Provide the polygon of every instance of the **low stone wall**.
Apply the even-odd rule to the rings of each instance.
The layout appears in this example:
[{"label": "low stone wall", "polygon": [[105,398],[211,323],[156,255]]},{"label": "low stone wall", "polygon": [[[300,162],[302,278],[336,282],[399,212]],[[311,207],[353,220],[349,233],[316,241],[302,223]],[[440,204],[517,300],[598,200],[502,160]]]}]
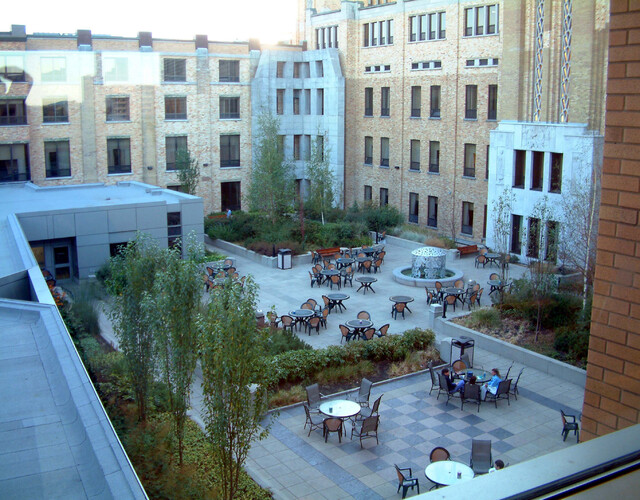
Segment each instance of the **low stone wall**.
[{"label": "low stone wall", "polygon": [[[277,257],[271,257],[262,255],[236,244],[219,239],[213,240],[206,236],[205,237],[205,242],[210,245],[220,249],[223,253],[241,256],[269,268],[277,268]],[[292,266],[304,265],[311,264],[312,260],[312,256],[309,251],[305,254],[293,256],[292,262]]]}]

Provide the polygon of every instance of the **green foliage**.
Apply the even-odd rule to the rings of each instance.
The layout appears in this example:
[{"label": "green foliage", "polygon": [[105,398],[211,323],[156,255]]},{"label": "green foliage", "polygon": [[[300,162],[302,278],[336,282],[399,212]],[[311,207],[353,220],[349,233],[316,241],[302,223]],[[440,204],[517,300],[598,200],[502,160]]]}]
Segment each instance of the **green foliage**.
[{"label": "green foliage", "polygon": [[195,195],[200,178],[200,169],[198,159],[193,157],[188,149],[179,149],[176,153],[175,165],[176,167],[178,179],[185,193]]},{"label": "green foliage", "polygon": [[473,312],[469,315],[465,324],[469,328],[475,329],[480,328],[499,328],[501,324],[500,314],[498,310],[494,308],[482,308]]},{"label": "green foliage", "polygon": [[320,371],[317,375],[316,381],[322,385],[326,385],[345,382],[354,382],[362,379],[363,378],[376,372],[376,369],[373,363],[369,360],[363,360],[356,364],[345,364],[336,366],[332,366]]},{"label": "green foliage", "polygon": [[111,278],[111,260],[107,260],[96,272],[95,275],[98,282],[104,286],[106,286],[106,282]]},{"label": "green foliage", "polygon": [[575,328],[577,327],[563,327],[558,329],[555,333],[554,348],[561,353],[561,359],[577,363],[585,362],[588,355],[589,337],[590,333],[588,329]]},{"label": "green foliage", "polygon": [[313,348],[290,330],[273,329],[268,338],[266,344],[266,355],[273,356],[284,352],[298,350],[309,350]]},{"label": "green foliage", "polygon": [[324,142],[324,136],[318,135],[321,140],[312,142],[309,160],[305,161],[306,175],[310,182],[309,187],[308,199],[305,206],[320,214],[321,219],[324,224],[325,221],[325,212],[330,211],[333,207],[337,190],[335,177],[329,165],[329,151],[325,151]]},{"label": "green foliage", "polygon": [[269,406],[275,408],[286,406],[306,400],[306,392],[303,386],[298,384],[291,387],[292,388],[280,390],[270,395],[269,400]]}]

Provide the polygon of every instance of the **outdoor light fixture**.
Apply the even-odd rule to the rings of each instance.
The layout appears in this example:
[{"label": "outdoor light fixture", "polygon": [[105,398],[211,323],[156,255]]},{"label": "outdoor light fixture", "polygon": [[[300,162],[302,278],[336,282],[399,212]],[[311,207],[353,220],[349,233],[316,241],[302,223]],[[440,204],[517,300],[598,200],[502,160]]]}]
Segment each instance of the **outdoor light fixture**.
[{"label": "outdoor light fixture", "polygon": [[395,166],[395,169],[398,170],[400,169],[400,166]]},{"label": "outdoor light fixture", "polygon": [[152,170],[154,168],[151,166],[147,166],[148,171],[149,170]]}]

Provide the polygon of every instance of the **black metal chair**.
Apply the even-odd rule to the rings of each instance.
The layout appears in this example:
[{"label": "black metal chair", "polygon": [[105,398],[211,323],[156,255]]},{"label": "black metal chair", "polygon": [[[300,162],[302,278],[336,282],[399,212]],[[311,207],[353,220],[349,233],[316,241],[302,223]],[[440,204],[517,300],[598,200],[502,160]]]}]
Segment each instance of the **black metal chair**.
[{"label": "black metal chair", "polygon": [[446,404],[451,399],[456,397],[460,397],[461,393],[458,391],[451,392],[449,390],[445,375],[438,373],[439,384],[438,391],[437,399],[439,399],[440,394],[446,394],[447,398]]},{"label": "black metal chair", "polygon": [[338,434],[339,438],[339,442],[341,443],[341,438],[343,430],[343,420],[338,418],[325,418],[323,422],[323,434],[325,438],[326,443],[330,432],[334,432]]},{"label": "black metal chair", "polygon": [[391,312],[393,319],[397,319],[398,314],[402,314],[403,319],[405,318],[405,314],[406,304],[401,302],[397,303],[396,303],[392,306],[392,310]]},{"label": "black metal chair", "polygon": [[379,414],[379,408],[383,395],[380,395],[378,399],[376,399],[371,407],[362,407],[360,412],[356,416],[356,420],[362,420],[371,416]]},{"label": "black metal chair", "polygon": [[319,390],[319,386],[317,383],[306,387],[307,401],[307,405],[310,411],[319,411],[319,406],[324,396]]},{"label": "black metal chair", "polygon": [[319,417],[319,414],[312,414],[309,409],[308,405],[304,405],[306,417],[306,421],[304,427],[305,429],[308,423],[309,427],[309,431],[308,436],[310,436],[311,431],[315,429],[323,429],[323,421],[324,421],[323,417]]},{"label": "black metal chair", "polygon": [[[412,468],[400,468],[394,463],[396,470],[399,483],[397,491],[398,493],[402,487],[402,498],[404,499],[409,488],[413,489],[416,486],[418,494],[420,493],[419,482],[418,478],[411,477],[412,475]],[[403,471],[409,471],[409,477],[406,477],[403,473]]]},{"label": "black metal chair", "polygon": [[340,343],[341,341],[341,344],[343,339],[344,339],[348,342],[350,341],[353,335],[353,332],[345,325],[339,325],[339,328],[342,334]]},{"label": "black metal chair", "polygon": [[318,276],[309,272],[310,282],[311,288],[313,288],[314,284],[320,286],[321,282],[318,277]]},{"label": "black metal chair", "polygon": [[579,442],[579,426],[575,415],[571,415],[565,414],[563,410],[560,410],[563,424],[563,428],[562,433],[563,437],[563,441],[565,441],[570,431],[573,431],[576,437],[577,442]]},{"label": "black metal chair", "polygon": [[493,401],[497,409],[497,401],[500,399],[506,399],[510,407],[510,388],[512,380],[508,379],[509,380],[504,380],[499,383],[497,390],[495,395],[487,390],[485,397],[485,401]]},{"label": "black metal chair", "polygon": [[520,371],[513,386],[510,389],[510,394],[514,396],[517,401],[518,388],[518,384],[521,376],[524,370],[524,366]]},{"label": "black metal chair", "polygon": [[429,360],[427,367],[429,371],[431,379],[431,386],[429,394],[435,389],[439,389],[439,378],[433,368],[433,362]]},{"label": "black metal chair", "polygon": [[360,439],[361,448],[363,448],[362,444],[362,440],[368,438],[376,437],[376,443],[379,444],[378,433],[379,415],[373,415],[364,419],[360,428],[356,430],[355,426],[352,426],[351,438],[353,438],[354,434]]},{"label": "black metal chair", "polygon": [[466,403],[477,404],[478,412],[481,404],[481,390],[480,385],[467,383],[461,396],[461,410],[465,409],[464,408],[464,404]]},{"label": "black metal chair", "polygon": [[371,389],[373,384],[369,379],[363,378],[358,392],[355,398],[355,401],[360,404],[361,407],[369,407],[369,401]]},{"label": "black metal chair", "polygon": [[473,470],[475,474],[487,474],[493,463],[491,452],[491,440],[480,440],[472,439],[472,449],[470,462],[470,466]]}]

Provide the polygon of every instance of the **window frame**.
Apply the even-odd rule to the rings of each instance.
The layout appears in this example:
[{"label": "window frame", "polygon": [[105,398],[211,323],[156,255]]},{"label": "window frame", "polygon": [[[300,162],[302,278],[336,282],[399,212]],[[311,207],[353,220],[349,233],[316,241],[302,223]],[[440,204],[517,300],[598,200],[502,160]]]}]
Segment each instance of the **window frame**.
[{"label": "window frame", "polygon": [[[0,144],[0,164],[3,162],[8,162],[7,169],[7,173],[4,177],[0,177],[0,182],[26,181],[30,180],[30,160],[28,143],[9,143],[5,144]],[[2,150],[5,148],[9,148],[7,159],[2,159]],[[21,155],[17,151],[18,148],[22,148]],[[25,162],[21,166],[21,161]]]},{"label": "window frame", "polygon": [[380,137],[380,167],[389,167],[390,145],[388,137]]},{"label": "window frame", "polygon": [[[177,157],[178,151],[183,150],[188,151],[188,135],[182,135],[180,136],[165,136],[165,159],[166,171],[169,172],[177,171]],[[178,144],[178,142],[184,142],[184,144]],[[171,163],[170,159],[174,160]]]},{"label": "window frame", "polygon": [[[67,98],[48,97],[44,97],[42,107],[43,119],[43,123],[69,123],[69,119],[68,102]],[[48,114],[46,109],[52,109],[53,113]],[[62,108],[62,112],[58,113],[58,108]]]},{"label": "window frame", "polygon": [[[61,83],[67,81],[67,62],[66,57],[56,56],[43,56],[40,60],[41,81],[48,83]],[[56,68],[46,72],[44,71],[43,64],[44,61],[53,63],[63,61],[62,68]]]},{"label": "window frame", "polygon": [[[390,87],[381,87],[381,106],[380,117],[390,117]],[[385,106],[386,103],[386,108]]]},{"label": "window frame", "polygon": [[365,87],[364,100],[364,117],[373,117],[373,87]]},{"label": "window frame", "polygon": [[365,136],[364,147],[365,151],[364,160],[364,164],[369,166],[373,166],[373,136]]},{"label": "window frame", "polygon": [[[235,59],[220,59],[219,62],[219,70],[218,81],[224,83],[235,83],[240,82],[240,61]],[[223,66],[226,69],[223,73]]]},{"label": "window frame", "polygon": [[27,113],[26,98],[13,98],[9,99],[0,99],[0,126],[15,126],[26,125],[28,124]]},{"label": "window frame", "polygon": [[[107,137],[107,157],[108,175],[113,175],[128,174],[132,173],[131,149],[130,144],[130,138],[118,137],[111,138]],[[111,151],[119,151],[126,152],[126,154],[120,153],[112,156]],[[122,163],[122,159],[126,160],[128,157],[128,163]],[[115,141],[117,148],[113,148],[112,145]],[[127,158],[119,158],[121,155]],[[116,165],[116,159],[118,159],[118,163]]]},{"label": "window frame", "polygon": [[476,177],[476,173],[477,151],[476,144],[466,143],[464,145],[464,160],[463,177],[474,178]]},{"label": "window frame", "polygon": [[[236,120],[240,119],[240,96],[219,96],[219,120]],[[231,108],[231,111],[222,112],[224,108]],[[233,110],[235,106],[235,113]]]},{"label": "window frame", "polygon": [[[226,168],[241,167],[240,134],[220,134],[220,168]],[[236,143],[232,145],[232,141]],[[227,141],[227,145],[223,143]]]},{"label": "window frame", "polygon": [[[70,143],[68,139],[66,140],[48,140],[44,141],[45,172],[45,176],[47,179],[56,178],[71,177]],[[51,167],[50,161],[51,159],[50,153],[53,151],[48,151],[48,147],[53,146],[55,147],[56,159],[57,163],[55,169]],[[66,168],[62,168],[57,165],[62,162],[59,157],[60,155],[63,163],[66,156]],[[63,150],[61,155],[59,153],[59,149]],[[58,174],[54,176],[54,172]]]},{"label": "window frame", "polygon": [[163,82],[166,83],[187,82],[186,59],[184,58],[167,57],[163,59]]},{"label": "window frame", "polygon": [[[559,194],[562,192],[562,180],[563,158],[563,154],[551,152],[550,157],[550,164],[549,187],[549,192]],[[559,168],[557,167],[558,163],[557,160],[559,157]]]},{"label": "window frame", "polygon": [[497,121],[498,89],[498,84],[489,84],[488,87],[487,110],[487,120],[492,121]]},{"label": "window frame", "polygon": [[437,229],[438,225],[438,197],[434,196],[428,196],[428,211],[427,226]]},{"label": "window frame", "polygon": [[464,118],[467,120],[477,120],[477,85],[471,84],[473,85],[465,85],[465,114]]},{"label": "window frame", "polygon": [[441,119],[441,85],[430,85],[430,113],[429,117],[434,118]]},{"label": "window frame", "polygon": [[372,186],[370,185],[364,185],[364,194],[363,199],[365,202],[368,201],[372,201]]},{"label": "window frame", "polygon": [[[171,121],[178,120],[187,120],[188,115],[187,108],[187,96],[165,96],[165,120]],[[182,103],[184,107],[184,112],[182,113],[178,112],[179,107],[178,103]],[[167,107],[171,108],[173,105],[174,112],[167,113]],[[173,104],[171,105],[171,101]]]},{"label": "window frame", "polygon": [[421,158],[420,157],[421,153],[420,148],[420,140],[414,139],[410,139],[410,166],[409,171],[420,171]]},{"label": "window frame", "polygon": [[545,153],[542,151],[538,151],[534,150],[531,152],[532,158],[531,167],[531,180],[530,189],[533,191],[542,191],[544,184],[544,167]]},{"label": "window frame", "polygon": [[469,7],[464,9],[464,18],[463,37],[491,36],[499,33],[499,4],[488,4]]},{"label": "window frame", "polygon": [[[439,173],[440,153],[440,141],[429,141],[429,173]],[[433,161],[434,151],[435,153],[435,162]]]},{"label": "window frame", "polygon": [[409,192],[409,209],[408,222],[418,224],[419,220],[419,193]]},{"label": "window frame", "polygon": [[[15,83],[21,83],[26,82],[26,73],[24,69],[24,58],[22,55],[8,54],[0,54],[0,77],[11,81]],[[10,65],[10,59],[20,60],[20,64],[16,66],[16,70],[21,68],[21,71],[9,71],[15,67],[13,66]]]},{"label": "window frame", "polygon": [[474,203],[472,202],[462,201],[462,214],[461,229],[461,233],[467,235],[473,235],[474,211]]},{"label": "window frame", "polygon": [[411,86],[411,118],[421,118],[421,86],[417,85],[418,86]]},{"label": "window frame", "polygon": [[[130,122],[130,100],[129,96],[106,96],[105,101],[105,106],[106,122]],[[126,103],[126,114],[124,111],[120,112],[114,112],[114,108],[120,107],[120,106],[124,107],[124,103]],[[111,114],[109,111],[111,107]]]},{"label": "window frame", "polygon": [[513,183],[512,187],[518,189],[525,189],[526,171],[526,163],[527,151],[519,149],[514,149],[514,162],[513,179]]},{"label": "window frame", "polygon": [[389,193],[388,188],[384,188],[383,187],[379,188],[379,202],[380,208],[389,204]]}]

